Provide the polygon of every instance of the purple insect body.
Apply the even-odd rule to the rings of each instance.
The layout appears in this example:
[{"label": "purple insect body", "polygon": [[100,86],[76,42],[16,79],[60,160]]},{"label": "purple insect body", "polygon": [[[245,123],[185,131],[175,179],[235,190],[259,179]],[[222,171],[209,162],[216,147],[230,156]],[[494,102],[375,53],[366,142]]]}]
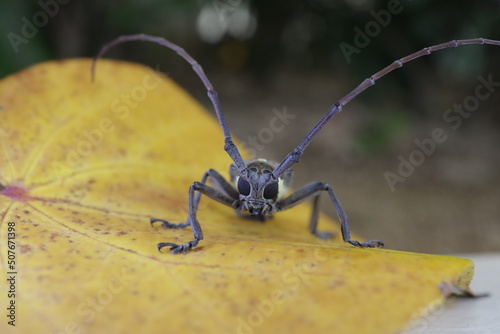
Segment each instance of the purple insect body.
[{"label": "purple insect body", "polygon": [[[94,75],[96,62],[103,54],[116,45],[131,41],[144,41],[156,43],[174,51],[188,62],[207,88],[207,93],[213,105],[225,139],[224,149],[234,162],[230,168],[231,183],[227,181],[217,171],[210,169],[205,172],[201,180],[193,183],[189,189],[188,204],[189,211],[186,223],[174,224],[162,219],[151,219],[151,224],[158,221],[166,228],[184,228],[190,225],[193,231],[194,239],[182,245],[166,242],[158,243],[158,249],[169,246],[172,254],[185,253],[196,247],[203,238],[202,230],[196,216],[201,194],[233,208],[238,212],[248,212],[249,217],[263,220],[276,212],[288,209],[311,197],[313,204],[309,227],[310,232],[319,238],[330,239],[334,233],[317,230],[319,211],[319,196],[323,190],[327,192],[337,211],[340,221],[343,241],[356,247],[371,248],[383,247],[383,242],[379,240],[370,240],[366,242],[351,240],[347,216],[332,188],[324,182],[315,182],[302,187],[288,196],[284,196],[293,176],[291,167],[298,162],[305,149],[326,123],[350,101],[385,75],[409,62],[438,50],[472,44],[484,44],[500,46],[500,41],[480,38],[452,41],[428,47],[395,61],[390,65],[366,79],[352,91],[335,103],[325,115],[290,154],[280,163],[259,159],[243,160],[238,149],[234,143],[222,112],[217,93],[201,67],[184,49],[164,38],[141,34],[133,35],[121,36],[103,46],[92,64],[92,78]],[[213,187],[207,184],[209,177]]]}]

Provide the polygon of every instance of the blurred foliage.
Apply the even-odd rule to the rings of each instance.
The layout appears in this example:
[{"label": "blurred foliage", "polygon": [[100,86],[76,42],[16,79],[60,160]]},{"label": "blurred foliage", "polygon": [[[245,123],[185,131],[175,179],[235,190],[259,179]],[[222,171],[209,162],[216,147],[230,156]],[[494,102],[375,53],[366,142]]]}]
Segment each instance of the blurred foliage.
[{"label": "blurred foliage", "polygon": [[[339,1],[327,0],[261,1],[225,0],[191,1],[169,0],[128,1],[66,0],[67,4],[60,4],[55,0],[34,1],[3,1],[0,5],[2,48],[0,74],[12,73],[31,64],[52,58],[92,56],[103,43],[120,34],[143,32],[165,36],[190,49],[196,55],[201,55],[204,63],[221,69],[220,56],[215,50],[236,40],[228,35],[214,45],[200,41],[196,28],[196,20],[205,7],[212,7],[221,16],[230,17],[238,7],[247,6],[257,21],[255,33],[248,39],[236,42],[241,43],[248,54],[241,66],[258,75],[282,67],[287,67],[301,71],[327,69],[332,72],[345,67],[346,61],[339,47],[340,42],[353,43],[355,35],[354,26],[364,30],[367,23],[375,20],[373,12],[385,11],[390,3],[399,3],[400,13],[391,15],[389,24],[372,38],[368,46],[370,50],[353,56],[353,66],[349,66],[349,70],[364,75],[402,55],[433,43],[438,43],[452,39],[481,36],[491,38],[500,37],[499,3],[493,0],[477,2],[465,1],[389,1],[361,0]],[[39,32],[15,54],[7,36],[10,32],[22,35],[23,17],[33,23],[37,14],[45,9],[41,4],[54,9],[46,23],[39,27]],[[483,66],[485,54],[497,52],[488,48],[477,48],[472,51],[464,51],[461,57],[444,58],[443,64],[453,66],[454,72],[476,73],[477,67]],[[132,46],[125,48],[129,57],[144,55],[143,47]],[[165,52],[157,49],[154,53],[164,56]]]},{"label": "blurred foliage", "polygon": [[353,153],[359,156],[370,154],[369,155],[377,154],[389,146],[395,140],[401,137],[410,127],[411,119],[404,110],[400,110],[396,111],[389,111],[382,113],[373,119],[371,123],[366,125],[360,130],[358,130],[358,134],[354,139],[352,143],[352,153]]}]

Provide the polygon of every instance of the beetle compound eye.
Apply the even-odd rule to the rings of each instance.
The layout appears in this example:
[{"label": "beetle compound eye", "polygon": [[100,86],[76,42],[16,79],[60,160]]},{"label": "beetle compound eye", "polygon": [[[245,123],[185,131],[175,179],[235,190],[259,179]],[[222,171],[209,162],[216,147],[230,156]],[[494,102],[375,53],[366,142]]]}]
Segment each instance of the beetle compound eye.
[{"label": "beetle compound eye", "polygon": [[239,193],[246,196],[250,194],[250,186],[249,182],[242,178],[239,178],[238,181],[238,185],[237,183]]},{"label": "beetle compound eye", "polygon": [[272,199],[277,197],[278,193],[278,183],[268,184],[264,189],[264,191],[263,195],[265,199]]}]

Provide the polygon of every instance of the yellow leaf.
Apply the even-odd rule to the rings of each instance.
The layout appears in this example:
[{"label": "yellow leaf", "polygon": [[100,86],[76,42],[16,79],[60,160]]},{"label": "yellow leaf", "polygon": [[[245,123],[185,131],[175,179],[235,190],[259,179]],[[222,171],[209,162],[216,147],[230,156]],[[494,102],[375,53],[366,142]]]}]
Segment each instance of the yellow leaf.
[{"label": "yellow leaf", "polygon": [[[410,320],[443,301],[439,286],[442,282],[466,288],[472,276],[472,262],[465,259],[373,249],[358,249],[342,243],[339,237],[330,242],[321,242],[306,231],[310,208],[305,204],[281,213],[263,223],[238,218],[230,208],[203,198],[198,215],[206,237],[195,250],[183,256],[157,252],[156,243],[165,241],[182,243],[192,239],[192,230],[168,230],[150,226],[149,218],[156,217],[182,223],[187,215],[187,189],[210,167],[226,175],[231,161],[223,150],[223,139],[218,124],[182,90],[169,80],[142,66],[112,61],[99,61],[96,82],[90,83],[90,60],[69,60],[41,64],[4,79],[0,84],[0,211],[0,256],[3,273],[15,283],[2,279],[0,333],[302,333],[306,332],[351,333],[395,333],[403,329]],[[338,227],[326,217],[321,217],[321,228],[338,231]],[[10,314],[14,315],[15,327],[8,324]],[[15,311],[5,310],[13,303]],[[9,289],[16,294],[9,298]]]}]

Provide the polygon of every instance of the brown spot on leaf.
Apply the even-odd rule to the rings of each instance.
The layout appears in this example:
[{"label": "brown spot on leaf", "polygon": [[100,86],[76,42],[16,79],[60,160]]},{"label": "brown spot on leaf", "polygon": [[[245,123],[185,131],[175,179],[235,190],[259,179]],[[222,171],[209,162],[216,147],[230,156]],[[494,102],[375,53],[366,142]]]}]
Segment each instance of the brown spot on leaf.
[{"label": "brown spot on leaf", "polygon": [[30,245],[19,245],[19,250],[21,254],[22,254],[26,253],[31,252],[32,248]]}]

